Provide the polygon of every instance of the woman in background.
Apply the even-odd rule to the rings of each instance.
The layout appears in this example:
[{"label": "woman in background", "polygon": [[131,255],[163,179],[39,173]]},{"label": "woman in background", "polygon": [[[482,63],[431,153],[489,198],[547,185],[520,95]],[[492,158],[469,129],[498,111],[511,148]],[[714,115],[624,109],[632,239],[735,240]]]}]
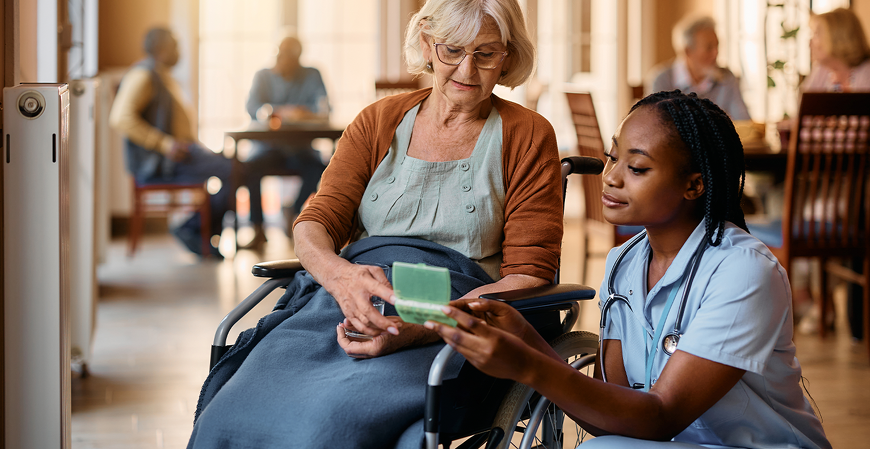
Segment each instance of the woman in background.
[{"label": "woman in background", "polygon": [[812,34],[810,42],[811,55],[814,65],[812,71],[800,87],[803,92],[853,92],[870,90],[870,49],[859,19],[850,9],[838,8],[829,12],[812,16],[809,21]]}]

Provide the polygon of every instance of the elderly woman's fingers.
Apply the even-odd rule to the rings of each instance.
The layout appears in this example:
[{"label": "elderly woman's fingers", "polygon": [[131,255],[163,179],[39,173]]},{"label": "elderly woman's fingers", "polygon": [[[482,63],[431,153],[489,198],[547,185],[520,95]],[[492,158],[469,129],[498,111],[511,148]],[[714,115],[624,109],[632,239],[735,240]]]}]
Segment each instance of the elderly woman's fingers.
[{"label": "elderly woman's fingers", "polygon": [[363,344],[363,342],[355,341],[351,340],[345,333],[346,326],[342,323],[339,323],[336,328],[337,332],[337,341],[340,347],[346,352],[348,356],[355,358],[370,358],[374,355],[369,354]]},{"label": "elderly woman's fingers", "polygon": [[346,318],[352,326],[360,332],[374,336],[387,332],[394,335],[398,335],[401,324],[393,321],[379,313],[373,306],[371,310],[364,313],[360,313],[353,315],[346,315]]}]

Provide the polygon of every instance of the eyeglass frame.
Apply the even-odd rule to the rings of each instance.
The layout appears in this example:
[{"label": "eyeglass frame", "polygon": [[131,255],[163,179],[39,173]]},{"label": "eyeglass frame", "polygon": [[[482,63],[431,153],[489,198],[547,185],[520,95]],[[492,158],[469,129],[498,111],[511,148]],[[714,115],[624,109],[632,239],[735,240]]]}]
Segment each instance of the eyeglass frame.
[{"label": "eyeglass frame", "polygon": [[438,50],[438,46],[445,46],[447,47],[462,48],[445,43],[434,43],[436,56],[441,63],[452,66],[460,66],[464,60],[468,55],[472,55],[472,60],[475,67],[482,70],[493,70],[498,67],[498,65],[502,63],[508,54],[508,50],[500,51],[492,51],[496,54],[501,53],[502,57],[495,65],[494,67],[489,68],[479,67],[474,56],[475,53],[488,53],[480,50],[476,50],[470,53],[463,50],[464,54],[461,60],[455,64],[446,62],[441,59],[441,56]]}]

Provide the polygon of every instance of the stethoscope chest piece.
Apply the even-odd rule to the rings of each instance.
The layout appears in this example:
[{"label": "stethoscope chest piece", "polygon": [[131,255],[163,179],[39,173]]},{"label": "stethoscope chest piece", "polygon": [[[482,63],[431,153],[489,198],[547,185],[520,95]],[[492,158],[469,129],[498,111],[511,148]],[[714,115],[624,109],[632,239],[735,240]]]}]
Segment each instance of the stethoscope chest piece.
[{"label": "stethoscope chest piece", "polygon": [[671,333],[666,335],[662,341],[662,347],[664,352],[669,356],[673,355],[677,348],[678,343],[681,336],[675,333]]}]

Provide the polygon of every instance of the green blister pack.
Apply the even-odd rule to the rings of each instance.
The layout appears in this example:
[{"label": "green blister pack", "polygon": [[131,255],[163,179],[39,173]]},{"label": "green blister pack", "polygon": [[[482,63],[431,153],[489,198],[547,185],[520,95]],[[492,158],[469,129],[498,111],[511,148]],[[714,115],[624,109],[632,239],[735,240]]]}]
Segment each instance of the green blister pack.
[{"label": "green blister pack", "polygon": [[417,264],[394,262],[392,268],[392,283],[396,301],[395,306],[400,316],[404,321],[418,324],[422,324],[429,320],[438,322],[452,326],[456,326],[456,321],[446,316],[440,308],[450,302],[451,285],[449,272],[446,268],[426,265],[421,263]]}]

